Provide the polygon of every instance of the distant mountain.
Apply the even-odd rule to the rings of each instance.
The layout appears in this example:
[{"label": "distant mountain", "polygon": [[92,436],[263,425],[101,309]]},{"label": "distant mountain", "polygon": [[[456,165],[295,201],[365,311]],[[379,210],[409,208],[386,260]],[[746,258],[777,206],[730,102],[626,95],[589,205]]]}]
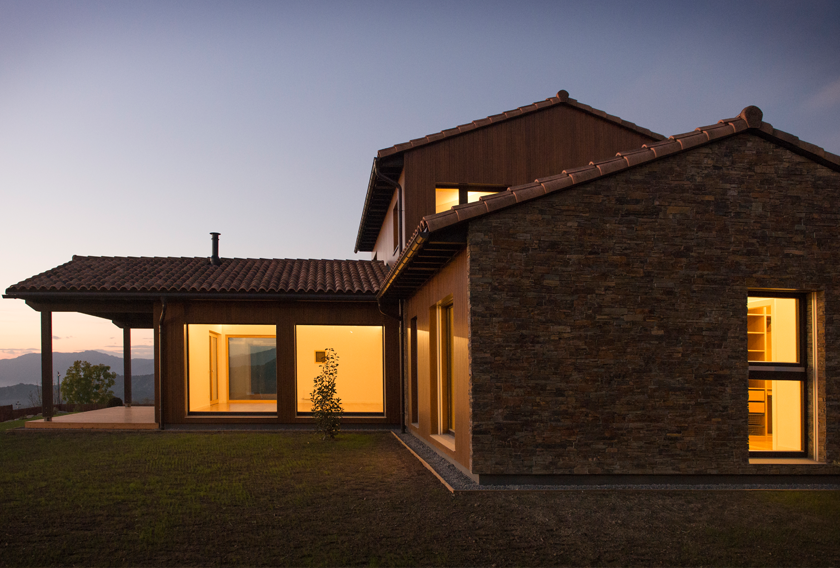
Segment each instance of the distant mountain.
[{"label": "distant mountain", "polygon": [[[40,389],[40,385],[21,384],[10,386],[0,387],[0,406],[7,405],[19,406],[25,408],[32,406],[31,401],[37,400],[37,393]],[[135,404],[154,402],[154,374],[147,375],[132,376],[132,399]],[[116,396],[124,400],[124,383],[122,375],[118,375],[112,390]]]},{"label": "distant mountain", "polygon": [[[30,353],[11,359],[0,359],[0,387],[10,386],[20,384],[41,384],[41,353]],[[123,358],[92,350],[75,353],[53,353],[53,372],[60,372],[63,378],[68,368],[77,360],[86,361],[94,365],[104,364],[111,367],[111,372],[123,373]],[[132,358],[132,376],[154,374],[154,359],[148,359]]]}]

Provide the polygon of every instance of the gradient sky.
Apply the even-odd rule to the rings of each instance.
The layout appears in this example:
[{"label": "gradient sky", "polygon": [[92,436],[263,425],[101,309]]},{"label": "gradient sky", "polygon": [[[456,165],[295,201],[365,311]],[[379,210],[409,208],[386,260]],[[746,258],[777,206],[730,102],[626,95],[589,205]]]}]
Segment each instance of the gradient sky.
[{"label": "gradient sky", "polygon": [[[840,154],[840,3],[834,2],[373,2],[70,1],[0,0],[0,289],[82,255],[123,256],[208,256],[211,231],[220,231],[222,257],[351,258],[373,156],[378,149],[550,97],[563,88],[575,99],[670,136],[737,115],[748,104],[760,106],[768,123]],[[121,350],[121,332],[108,321],[75,314],[54,315],[54,351]],[[0,300],[0,359],[39,350],[39,316],[20,300]],[[151,357],[151,331],[134,331],[135,356]]]}]

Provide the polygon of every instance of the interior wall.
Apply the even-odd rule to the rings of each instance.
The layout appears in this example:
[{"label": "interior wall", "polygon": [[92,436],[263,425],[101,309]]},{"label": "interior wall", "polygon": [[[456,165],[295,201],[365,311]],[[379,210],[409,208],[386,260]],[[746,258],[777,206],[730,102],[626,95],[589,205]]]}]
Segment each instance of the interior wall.
[{"label": "interior wall", "polygon": [[[388,264],[392,264],[399,256],[399,251],[395,254],[393,243],[394,234],[393,225],[393,212],[398,200],[398,193],[395,189],[392,196],[385,219],[380,230],[371,258],[375,258]],[[405,179],[402,175],[400,179]]]},{"label": "interior wall", "polygon": [[315,362],[315,352],[333,348],[339,358],[337,385],[337,395],[341,400],[345,412],[360,412],[379,413],[384,412],[384,381],[383,330],[381,326],[296,326],[296,403],[298,412],[311,412],[311,393],[314,387],[314,378],[320,374],[322,364]]}]

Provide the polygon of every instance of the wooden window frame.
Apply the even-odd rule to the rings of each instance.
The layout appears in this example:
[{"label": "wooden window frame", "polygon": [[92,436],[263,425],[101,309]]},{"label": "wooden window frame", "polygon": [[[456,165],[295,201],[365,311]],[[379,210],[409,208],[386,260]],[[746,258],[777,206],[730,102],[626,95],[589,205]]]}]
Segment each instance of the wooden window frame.
[{"label": "wooden window frame", "polygon": [[807,349],[809,329],[807,323],[809,304],[809,294],[802,292],[798,292],[763,290],[749,290],[747,296],[763,298],[798,299],[798,342],[799,362],[792,363],[753,361],[748,361],[748,380],[775,381],[781,380],[798,382],[802,384],[801,433],[801,451],[749,451],[749,457],[753,459],[764,458],[806,458],[808,453],[807,442],[807,433],[813,418],[807,410],[808,364],[808,353]]},{"label": "wooden window frame", "polygon": [[[435,324],[434,365],[436,373],[434,400],[436,424],[436,434],[454,440],[456,424],[452,424],[455,410],[454,389],[455,382],[454,361],[455,340],[454,325],[454,305],[452,295],[445,298],[434,307]],[[444,318],[450,313],[450,320],[444,325]]]},{"label": "wooden window frame", "polygon": [[210,404],[218,404],[219,396],[218,378],[219,368],[218,353],[219,349],[218,348],[222,338],[222,335],[217,332],[211,330],[208,332],[210,345],[209,349],[210,365],[212,371],[212,356],[213,358],[212,340],[216,339],[216,375],[215,379],[216,383],[216,398],[214,399],[212,395],[213,387],[213,380],[211,377],[210,392]]},{"label": "wooden window frame", "polygon": [[410,403],[410,423],[419,427],[419,411],[418,388],[418,351],[417,328],[417,316],[410,319],[409,336],[409,381]]},{"label": "wooden window frame", "polygon": [[440,189],[458,189],[459,193],[459,206],[468,203],[468,192],[480,192],[497,193],[506,191],[509,185],[505,184],[481,184],[459,183],[439,183],[435,185],[435,190]]},{"label": "wooden window frame", "polygon": [[396,255],[400,249],[399,220],[399,200],[394,206],[392,212],[392,221],[393,243],[394,254]]},{"label": "wooden window frame", "polygon": [[[343,411],[342,415],[349,418],[384,418],[387,413],[387,375],[386,354],[385,350],[386,342],[386,334],[385,325],[348,323],[336,324],[310,323],[294,323],[294,349],[297,354],[297,327],[372,327],[381,328],[382,346],[382,388],[383,412],[352,412]],[[297,357],[295,354],[294,379],[294,384],[295,416],[298,418],[312,418],[314,414],[310,411],[302,411],[298,410],[297,402],[300,393],[298,391],[298,372]]]}]

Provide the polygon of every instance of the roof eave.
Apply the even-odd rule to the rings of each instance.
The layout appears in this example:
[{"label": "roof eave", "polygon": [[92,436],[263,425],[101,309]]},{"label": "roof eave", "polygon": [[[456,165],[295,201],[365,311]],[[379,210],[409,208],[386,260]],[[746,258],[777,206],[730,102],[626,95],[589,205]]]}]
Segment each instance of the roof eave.
[{"label": "roof eave", "polygon": [[168,301],[189,300],[257,300],[274,301],[283,300],[306,301],[376,301],[377,292],[242,292],[238,293],[230,292],[190,292],[156,291],[134,292],[112,291],[72,291],[62,290],[48,291],[44,290],[30,291],[7,291],[2,297],[6,299],[39,300],[76,300],[80,301],[101,300],[156,301],[163,299]]}]

